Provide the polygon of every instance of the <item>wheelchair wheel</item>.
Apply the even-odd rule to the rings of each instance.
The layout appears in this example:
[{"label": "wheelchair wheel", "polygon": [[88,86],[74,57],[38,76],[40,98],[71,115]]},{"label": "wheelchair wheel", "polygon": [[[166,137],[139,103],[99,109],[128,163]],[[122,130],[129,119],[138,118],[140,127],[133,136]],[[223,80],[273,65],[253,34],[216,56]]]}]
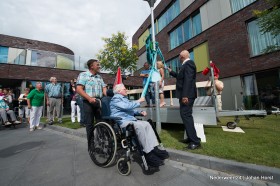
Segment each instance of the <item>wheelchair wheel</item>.
[{"label": "wheelchair wheel", "polygon": [[117,149],[117,143],[116,136],[114,132],[114,131],[110,125],[104,122],[99,122],[94,126],[92,134],[90,135],[89,144],[89,153],[92,160],[95,164],[101,167],[106,167],[110,165],[114,162]]},{"label": "wheelchair wheel", "polygon": [[228,122],[227,125],[228,129],[235,129],[237,125],[235,122]]},{"label": "wheelchair wheel", "polygon": [[131,165],[130,161],[125,160],[125,158],[120,158],[117,163],[118,172],[123,176],[126,176],[130,174],[131,172]]}]

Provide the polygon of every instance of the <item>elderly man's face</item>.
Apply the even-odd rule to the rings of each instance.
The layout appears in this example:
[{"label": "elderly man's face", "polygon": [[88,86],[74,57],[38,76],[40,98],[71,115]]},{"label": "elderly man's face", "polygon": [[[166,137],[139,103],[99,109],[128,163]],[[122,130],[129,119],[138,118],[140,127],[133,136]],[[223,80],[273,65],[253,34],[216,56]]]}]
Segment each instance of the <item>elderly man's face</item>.
[{"label": "elderly man's face", "polygon": [[121,87],[121,89],[119,91],[120,94],[124,96],[127,96],[127,88],[126,90],[125,86]]}]

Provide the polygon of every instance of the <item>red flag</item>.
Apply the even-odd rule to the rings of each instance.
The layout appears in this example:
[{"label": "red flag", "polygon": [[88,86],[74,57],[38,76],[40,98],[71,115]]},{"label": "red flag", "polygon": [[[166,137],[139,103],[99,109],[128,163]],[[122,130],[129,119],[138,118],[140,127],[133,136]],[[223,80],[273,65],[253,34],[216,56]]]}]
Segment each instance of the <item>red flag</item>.
[{"label": "red flag", "polygon": [[113,87],[114,89],[115,85],[120,84],[122,84],[122,78],[121,73],[121,69],[119,66],[118,68],[115,81]]}]

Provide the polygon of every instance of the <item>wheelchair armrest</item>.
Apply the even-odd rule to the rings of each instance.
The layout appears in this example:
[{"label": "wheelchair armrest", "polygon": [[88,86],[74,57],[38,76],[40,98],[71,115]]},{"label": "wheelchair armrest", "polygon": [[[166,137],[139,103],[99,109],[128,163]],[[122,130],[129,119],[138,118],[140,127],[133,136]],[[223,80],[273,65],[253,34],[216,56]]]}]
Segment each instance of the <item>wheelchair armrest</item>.
[{"label": "wheelchair armrest", "polygon": [[102,118],[102,119],[107,120],[121,120],[123,118],[117,117],[105,116],[103,117]]}]

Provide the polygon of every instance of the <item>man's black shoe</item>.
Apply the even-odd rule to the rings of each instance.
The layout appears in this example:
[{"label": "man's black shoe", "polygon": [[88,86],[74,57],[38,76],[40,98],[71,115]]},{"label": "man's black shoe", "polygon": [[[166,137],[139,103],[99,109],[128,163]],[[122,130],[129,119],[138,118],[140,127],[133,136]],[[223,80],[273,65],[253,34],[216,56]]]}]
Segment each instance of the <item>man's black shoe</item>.
[{"label": "man's black shoe", "polygon": [[188,138],[184,139],[179,141],[186,144],[192,143],[190,142],[192,141]]},{"label": "man's black shoe", "polygon": [[189,146],[188,144],[187,149],[193,150],[196,149],[200,148],[202,146],[199,144],[189,143]]},{"label": "man's black shoe", "polygon": [[156,147],[151,151],[154,151],[152,152],[162,160],[169,158],[169,155],[167,151],[166,150],[162,150],[157,147]]},{"label": "man's black shoe", "polygon": [[53,125],[53,121],[49,121],[48,123],[49,125]]},{"label": "man's black shoe", "polygon": [[158,167],[162,165],[164,165],[163,160],[161,160],[158,156],[154,155],[156,154],[152,151],[150,152],[146,155],[146,161],[148,165],[154,167]]}]

